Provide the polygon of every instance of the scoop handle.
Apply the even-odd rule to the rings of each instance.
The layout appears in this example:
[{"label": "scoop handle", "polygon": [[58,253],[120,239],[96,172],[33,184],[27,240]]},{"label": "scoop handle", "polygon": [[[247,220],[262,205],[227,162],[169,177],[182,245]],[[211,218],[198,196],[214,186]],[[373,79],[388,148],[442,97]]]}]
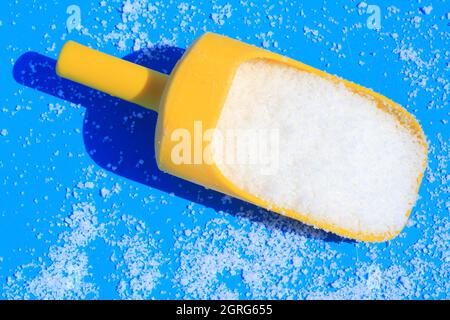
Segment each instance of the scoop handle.
[{"label": "scoop handle", "polygon": [[111,56],[69,40],[63,47],[58,59],[56,69],[56,73],[60,76],[93,88],[111,95],[153,110],[158,111],[159,104],[167,79],[167,75],[161,73],[127,61]]}]

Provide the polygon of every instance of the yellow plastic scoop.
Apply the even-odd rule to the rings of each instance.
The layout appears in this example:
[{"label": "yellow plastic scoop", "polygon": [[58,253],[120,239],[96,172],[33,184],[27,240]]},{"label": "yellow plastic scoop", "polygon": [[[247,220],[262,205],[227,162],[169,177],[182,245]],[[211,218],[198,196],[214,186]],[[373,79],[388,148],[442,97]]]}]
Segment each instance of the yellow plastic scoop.
[{"label": "yellow plastic scoop", "polygon": [[[425,137],[420,126],[413,116],[396,103],[372,91],[283,56],[217,34],[205,33],[189,48],[169,76],[102,53],[70,41],[63,47],[57,65],[58,75],[159,112],[155,140],[156,158],[160,169],[174,175],[345,237],[366,241],[384,241],[395,237],[403,228],[416,199],[427,158],[427,146]],[[206,133],[210,129],[233,130],[233,126],[251,129],[276,129],[272,134],[281,141],[267,149],[266,153],[278,155],[279,171],[259,174],[253,166],[229,163],[220,159],[216,133]]]}]

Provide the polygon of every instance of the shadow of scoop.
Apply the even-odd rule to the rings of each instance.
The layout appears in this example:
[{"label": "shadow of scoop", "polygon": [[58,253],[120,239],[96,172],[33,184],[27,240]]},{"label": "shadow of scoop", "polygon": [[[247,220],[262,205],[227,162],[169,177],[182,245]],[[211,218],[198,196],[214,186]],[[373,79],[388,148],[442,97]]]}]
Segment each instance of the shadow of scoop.
[{"label": "shadow of scoop", "polygon": [[[71,81],[58,77],[55,71],[56,60],[44,56],[35,52],[27,52],[20,57],[14,65],[13,74],[16,81],[21,84],[70,102],[81,105],[86,108],[83,130],[84,144],[89,155],[99,166],[121,176],[199,204],[258,222],[262,222],[272,227],[280,228],[314,238],[323,239],[327,241],[339,242],[348,240],[305,225],[301,223],[236,199],[226,202],[223,194],[207,189],[163,172],[158,169],[155,158],[154,141],[157,114],[154,112]],[[166,74],[170,72],[183,54],[185,50],[174,47],[155,47],[127,55],[124,59]]]}]

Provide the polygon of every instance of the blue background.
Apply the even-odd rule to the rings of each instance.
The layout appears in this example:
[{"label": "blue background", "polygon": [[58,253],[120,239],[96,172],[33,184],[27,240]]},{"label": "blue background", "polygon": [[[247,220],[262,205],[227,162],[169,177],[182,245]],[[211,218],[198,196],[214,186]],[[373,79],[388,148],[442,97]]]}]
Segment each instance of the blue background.
[{"label": "blue background", "polygon": [[[0,1],[0,297],[6,299],[33,298],[83,299],[254,298],[308,299],[321,298],[368,298],[450,298],[449,143],[449,45],[450,7],[447,1],[347,1],[177,1],[17,1]],[[205,31],[221,33],[288,56],[371,88],[402,104],[420,120],[430,144],[429,164],[420,192],[420,198],[404,231],[394,240],[376,245],[346,240],[164,174],[157,169],[153,156],[154,113],[56,77],[54,67],[58,52],[66,40],[72,39],[110,54],[168,73],[191,42]],[[67,32],[67,7],[74,4],[81,8],[81,28]],[[380,30],[370,29],[367,24],[367,4],[378,5],[381,13]]]}]

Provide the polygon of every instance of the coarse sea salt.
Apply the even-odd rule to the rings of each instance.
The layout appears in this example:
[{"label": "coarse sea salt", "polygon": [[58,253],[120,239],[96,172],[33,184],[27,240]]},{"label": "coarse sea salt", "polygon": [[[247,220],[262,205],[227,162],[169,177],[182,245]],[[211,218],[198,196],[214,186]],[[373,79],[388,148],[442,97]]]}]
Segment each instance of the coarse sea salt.
[{"label": "coarse sea salt", "polygon": [[[278,63],[261,60],[254,60],[243,63],[237,70],[217,125],[218,133],[269,130],[276,130],[278,143],[266,149],[269,153],[277,155],[276,169],[266,173],[261,168],[261,163],[248,161],[231,161],[225,157],[230,151],[223,139],[213,138],[211,150],[215,161],[222,174],[237,187],[279,208],[289,209],[307,216],[312,221],[323,223],[355,233],[375,235],[392,235],[398,233],[406,223],[408,213],[416,201],[417,193],[417,180],[421,175],[426,157],[426,147],[407,125],[401,124],[395,116],[380,108],[373,99],[353,92],[343,84]],[[240,143],[233,143],[237,149]]]}]

